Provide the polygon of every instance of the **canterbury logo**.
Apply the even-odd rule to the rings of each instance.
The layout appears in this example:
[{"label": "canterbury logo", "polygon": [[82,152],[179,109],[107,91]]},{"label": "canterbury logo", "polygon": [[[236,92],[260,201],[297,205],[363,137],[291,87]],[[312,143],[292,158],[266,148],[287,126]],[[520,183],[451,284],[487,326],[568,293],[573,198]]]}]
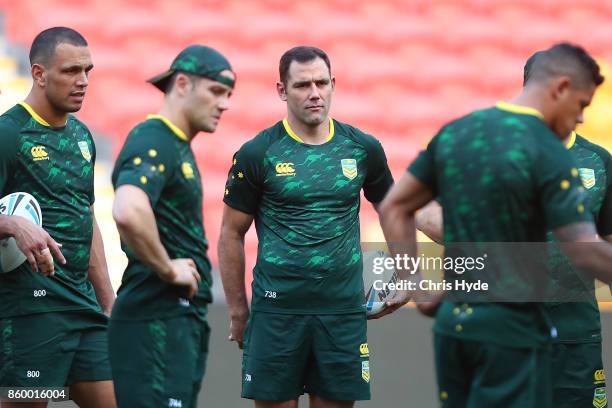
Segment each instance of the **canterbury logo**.
[{"label": "canterbury logo", "polygon": [[606,378],[605,375],[605,371],[602,369],[595,371],[594,375],[594,379],[596,383],[599,382],[604,382]]},{"label": "canterbury logo", "polygon": [[31,148],[31,154],[33,158],[34,161],[47,160],[49,159],[48,154],[45,149],[47,149],[43,146],[35,146]]},{"label": "canterbury logo", "polygon": [[288,162],[284,163],[277,163],[275,167],[277,177],[278,176],[294,176],[295,174],[294,163]]},{"label": "canterbury logo", "polygon": [[359,346],[359,348],[361,357],[368,357],[369,355],[369,348],[367,343],[364,343]]}]

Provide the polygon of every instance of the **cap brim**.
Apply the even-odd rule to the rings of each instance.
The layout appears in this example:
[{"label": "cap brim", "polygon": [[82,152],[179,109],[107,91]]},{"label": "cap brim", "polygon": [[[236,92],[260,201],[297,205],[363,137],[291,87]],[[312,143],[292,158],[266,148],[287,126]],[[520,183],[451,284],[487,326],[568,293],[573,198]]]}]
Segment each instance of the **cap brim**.
[{"label": "cap brim", "polygon": [[168,82],[173,74],[174,74],[175,70],[171,69],[170,70],[151,78],[145,82],[150,83],[157,87],[157,88],[163,92],[165,92],[167,88]]}]

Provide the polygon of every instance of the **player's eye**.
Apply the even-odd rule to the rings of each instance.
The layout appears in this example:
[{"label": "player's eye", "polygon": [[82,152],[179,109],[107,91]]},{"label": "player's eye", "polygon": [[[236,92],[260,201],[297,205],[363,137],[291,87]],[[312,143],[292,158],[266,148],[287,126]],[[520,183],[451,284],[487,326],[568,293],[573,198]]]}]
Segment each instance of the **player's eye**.
[{"label": "player's eye", "polygon": [[231,95],[231,91],[229,91],[225,88],[219,87],[213,87],[212,89],[211,87],[211,92],[216,96],[222,96],[229,92],[229,95]]}]

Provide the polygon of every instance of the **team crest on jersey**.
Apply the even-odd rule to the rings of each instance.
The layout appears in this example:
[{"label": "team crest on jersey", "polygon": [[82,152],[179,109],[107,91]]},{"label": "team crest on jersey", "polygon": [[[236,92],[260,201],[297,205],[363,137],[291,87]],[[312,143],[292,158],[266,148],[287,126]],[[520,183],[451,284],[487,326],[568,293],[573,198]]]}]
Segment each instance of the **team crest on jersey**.
[{"label": "team crest on jersey", "polygon": [[596,185],[595,184],[596,182],[594,169],[586,168],[580,168],[578,169],[582,182],[583,186],[587,189],[589,189]]},{"label": "team crest on jersey", "polygon": [[357,175],[358,171],[357,167],[357,163],[355,159],[342,159],[341,161],[342,171],[345,176],[346,177],[351,180],[355,178]]},{"label": "team crest on jersey", "polygon": [[33,159],[33,161],[49,160],[48,153],[45,146],[33,146],[30,151]]},{"label": "team crest on jersey", "polygon": [[181,169],[183,174],[186,179],[191,179],[195,177],[194,171],[190,163],[186,162],[184,162],[183,164],[182,162]]},{"label": "team crest on jersey", "polygon": [[606,388],[604,387],[599,387],[594,390],[593,405],[594,407],[598,408],[602,408],[606,406],[607,404],[607,397]]},{"label": "team crest on jersey", "polygon": [[362,374],[362,378],[364,381],[369,383],[370,379],[369,361],[362,361],[362,368],[361,372]]},{"label": "team crest on jersey", "polygon": [[85,141],[79,141],[78,144],[79,147],[83,157],[89,162],[91,161],[91,154],[89,150],[89,146],[87,142]]}]

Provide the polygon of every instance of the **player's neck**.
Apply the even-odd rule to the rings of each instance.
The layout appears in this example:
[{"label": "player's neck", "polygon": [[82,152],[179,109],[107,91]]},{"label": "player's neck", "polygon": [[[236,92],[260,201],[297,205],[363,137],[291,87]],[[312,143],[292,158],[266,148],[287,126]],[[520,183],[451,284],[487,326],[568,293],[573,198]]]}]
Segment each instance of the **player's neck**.
[{"label": "player's neck", "polygon": [[329,139],[330,128],[329,119],[328,117],[321,123],[315,126],[309,126],[298,120],[290,114],[287,117],[287,121],[291,129],[304,143],[315,145],[325,144]]},{"label": "player's neck", "polygon": [[544,116],[546,119],[545,110],[545,103],[540,99],[530,93],[526,92],[522,92],[519,96],[509,101],[509,103],[517,105],[534,109]]},{"label": "player's neck", "polygon": [[39,116],[52,127],[61,127],[66,125],[68,117],[68,113],[63,111],[59,111],[53,108],[46,97],[42,95],[38,95],[33,91],[25,98],[24,102],[28,104],[37,115]]},{"label": "player's neck", "polygon": [[177,127],[187,136],[190,141],[194,138],[196,132],[193,132],[184,114],[182,114],[180,110],[174,109],[168,104],[163,104],[161,108],[158,113],[168,119],[171,123]]},{"label": "player's neck", "polygon": [[567,147],[570,142],[571,136],[573,134],[569,133],[571,134],[566,137],[562,139],[561,140],[563,144],[563,145]]}]

